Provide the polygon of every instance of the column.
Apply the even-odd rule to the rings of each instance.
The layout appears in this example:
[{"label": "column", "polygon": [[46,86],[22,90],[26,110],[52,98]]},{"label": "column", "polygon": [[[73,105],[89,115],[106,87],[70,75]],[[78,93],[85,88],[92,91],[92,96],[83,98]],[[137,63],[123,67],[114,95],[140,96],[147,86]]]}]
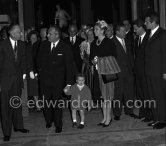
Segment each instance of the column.
[{"label": "column", "polygon": [[159,0],[159,7],[160,21],[160,26],[166,29],[166,1],[164,0]]},{"label": "column", "polygon": [[81,24],[89,24],[93,23],[92,20],[93,22],[92,17],[93,13],[92,15],[91,4],[91,0],[80,0],[80,4],[81,14]]},{"label": "column", "polygon": [[76,7],[73,1],[71,1],[71,13],[72,19],[72,23],[76,23]]},{"label": "column", "polygon": [[137,15],[138,11],[137,8],[138,4],[137,6],[137,0],[131,0],[131,4],[132,16],[132,20],[136,20],[138,17],[138,13]]},{"label": "column", "polygon": [[158,12],[159,11],[158,8],[158,0],[154,0],[154,11]]},{"label": "column", "polygon": [[[24,18],[23,13],[24,15],[23,10],[23,0],[18,0],[18,12],[19,24],[22,30],[22,31],[24,35]],[[22,40],[24,41],[24,36],[23,34]]]},{"label": "column", "polygon": [[35,27],[35,19],[34,4],[34,0],[21,0],[23,3],[23,7],[24,15],[23,13],[24,19],[24,25],[25,29],[29,27]]},{"label": "column", "polygon": [[120,21],[124,19],[126,19],[127,15],[126,12],[127,14],[126,10],[127,12],[126,7],[127,9],[126,5],[126,1],[124,0],[120,0],[119,3],[120,19]]}]

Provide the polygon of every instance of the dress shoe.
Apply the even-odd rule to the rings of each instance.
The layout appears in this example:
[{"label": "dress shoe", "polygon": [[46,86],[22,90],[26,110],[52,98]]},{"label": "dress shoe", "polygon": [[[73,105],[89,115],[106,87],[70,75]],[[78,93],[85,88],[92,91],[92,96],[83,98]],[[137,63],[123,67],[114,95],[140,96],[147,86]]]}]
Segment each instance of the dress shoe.
[{"label": "dress shoe", "polygon": [[98,126],[103,126],[105,124],[101,122],[96,125]]},{"label": "dress shoe", "polygon": [[155,126],[155,124],[159,123],[155,121],[152,122],[147,125],[150,126]]},{"label": "dress shoe", "polygon": [[46,128],[48,128],[52,127],[52,124],[50,123],[46,123]]},{"label": "dress shoe", "polygon": [[29,130],[27,129],[18,129],[14,128],[14,132],[15,132],[28,133],[29,133]]},{"label": "dress shoe", "polygon": [[112,121],[112,118],[108,124],[105,124],[104,122],[103,127],[107,127],[111,125]]},{"label": "dress shoe", "polygon": [[156,123],[153,127],[153,129],[162,129],[166,127],[166,123]]},{"label": "dress shoe", "polygon": [[84,128],[84,124],[78,124],[80,125],[76,128],[80,129],[83,129]]},{"label": "dress shoe", "polygon": [[62,127],[56,127],[55,133],[61,133],[62,131]]},{"label": "dress shoe", "polygon": [[4,136],[3,140],[7,142],[8,141],[10,141],[10,136]]},{"label": "dress shoe", "polygon": [[75,128],[77,127],[77,122],[73,122],[72,127]]},{"label": "dress shoe", "polygon": [[115,116],[114,119],[115,120],[120,120],[120,117],[119,116]]}]

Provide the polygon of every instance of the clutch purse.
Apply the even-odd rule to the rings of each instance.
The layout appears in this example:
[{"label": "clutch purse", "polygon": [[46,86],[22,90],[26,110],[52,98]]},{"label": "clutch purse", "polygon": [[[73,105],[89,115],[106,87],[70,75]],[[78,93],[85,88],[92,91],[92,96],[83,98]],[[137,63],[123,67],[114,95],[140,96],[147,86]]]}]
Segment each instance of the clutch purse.
[{"label": "clutch purse", "polygon": [[101,77],[102,75],[102,79],[104,83],[104,84],[114,81],[118,80],[118,76],[116,72],[115,74],[102,74]]}]

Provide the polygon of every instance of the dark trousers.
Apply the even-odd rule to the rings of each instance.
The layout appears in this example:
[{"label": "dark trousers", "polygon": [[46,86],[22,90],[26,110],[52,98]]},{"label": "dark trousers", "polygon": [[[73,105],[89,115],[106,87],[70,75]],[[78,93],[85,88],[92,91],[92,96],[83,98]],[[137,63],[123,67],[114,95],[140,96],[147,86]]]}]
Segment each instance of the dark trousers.
[{"label": "dark trousers", "polygon": [[150,120],[152,119],[152,115],[150,107],[149,107],[147,103],[146,105],[146,101],[149,100],[149,96],[148,89],[147,80],[145,76],[146,75],[140,75],[136,74],[136,99],[141,101],[142,102],[141,105],[142,105],[139,110],[139,115],[140,119],[142,117],[144,117]]},{"label": "dark trousers", "polygon": [[155,102],[155,107],[152,103],[151,107],[153,115],[153,119],[154,121],[158,121],[162,123],[166,123],[166,112],[165,114],[166,108],[166,82],[162,77],[152,76],[148,76],[147,78],[149,94],[150,96],[150,100],[154,100]]},{"label": "dark trousers", "polygon": [[[16,96],[20,98],[21,100],[21,89],[17,89],[15,85],[13,84],[11,88],[8,90],[2,90],[1,93],[1,103],[0,101],[1,105],[1,115],[2,129],[4,136],[10,136],[11,134],[12,128],[12,124],[14,128],[18,129],[22,129],[24,128],[23,121],[22,110],[22,106],[15,108],[12,107],[10,103],[10,99],[15,96],[16,98]],[[18,104],[18,102],[17,98],[14,103]]]},{"label": "dark trousers", "polygon": [[44,115],[46,123],[50,123],[54,122],[55,127],[62,127],[62,107],[63,109],[62,104],[62,90],[64,89],[59,88],[57,84],[57,87],[49,86],[45,86],[43,91],[44,95]]},{"label": "dark trousers", "polygon": [[[128,114],[133,114],[133,108],[134,96],[134,92],[133,77],[132,77],[128,75],[121,75],[123,76],[119,76],[118,80],[115,83],[115,92],[113,104],[113,112],[114,116],[120,116],[122,111],[122,107],[124,106],[125,113]],[[128,106],[127,104],[128,102]]]},{"label": "dark trousers", "polygon": [[93,87],[91,91],[92,91],[92,99],[94,103],[100,102],[101,98],[101,93],[99,81],[99,78],[97,70],[94,68],[93,81]]}]

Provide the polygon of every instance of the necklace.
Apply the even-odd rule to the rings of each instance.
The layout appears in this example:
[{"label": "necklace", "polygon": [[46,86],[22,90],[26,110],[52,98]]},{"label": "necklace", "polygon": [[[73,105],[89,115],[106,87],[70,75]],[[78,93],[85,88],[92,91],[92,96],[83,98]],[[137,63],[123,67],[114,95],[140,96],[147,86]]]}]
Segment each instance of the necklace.
[{"label": "necklace", "polygon": [[101,41],[97,39],[96,44],[98,46],[101,44],[102,40]]},{"label": "necklace", "polygon": [[101,40],[97,39],[96,44],[98,46],[99,46],[105,37]]}]

